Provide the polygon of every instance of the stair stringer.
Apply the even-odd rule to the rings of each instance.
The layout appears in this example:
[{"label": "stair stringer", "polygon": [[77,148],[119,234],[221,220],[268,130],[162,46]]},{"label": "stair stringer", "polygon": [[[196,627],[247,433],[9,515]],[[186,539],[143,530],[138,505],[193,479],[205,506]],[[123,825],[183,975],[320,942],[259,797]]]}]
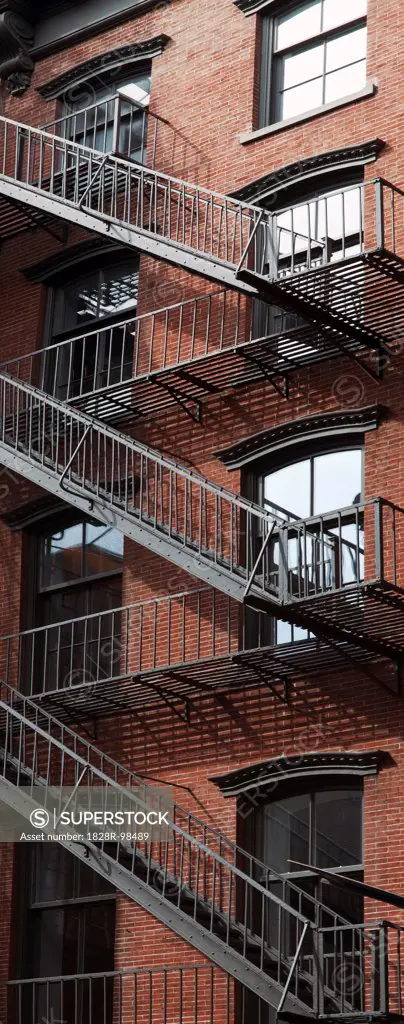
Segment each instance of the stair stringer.
[{"label": "stair stringer", "polygon": [[[140,906],[181,938],[196,948],[218,967],[222,969],[276,1009],[279,1005],[283,994],[283,987],[230,947],[225,945],[215,934],[206,931],[200,923],[193,920],[178,908],[163,900],[157,890],[143,882],[90,842],[82,843],[65,840],[60,841],[60,845],[114,886],[124,895]],[[30,823],[30,815],[39,805],[26,793],[6,779],[0,777],[0,799]],[[297,1011],[307,1017],[312,1016],[303,1002],[287,993],[283,1006],[292,1013]],[[51,829],[43,828],[43,832],[51,832]],[[35,783],[40,785],[40,780],[36,778]],[[24,775],[23,769],[19,772]]]}]

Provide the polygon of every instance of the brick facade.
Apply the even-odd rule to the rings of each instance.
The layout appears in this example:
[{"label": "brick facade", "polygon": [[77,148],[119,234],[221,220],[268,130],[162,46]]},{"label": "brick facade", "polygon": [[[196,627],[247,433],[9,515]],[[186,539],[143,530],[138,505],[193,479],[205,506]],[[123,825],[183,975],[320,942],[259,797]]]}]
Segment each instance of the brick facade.
[{"label": "brick facade", "polygon": [[[404,7],[393,0],[368,0],[368,77],[377,83],[376,95],[243,145],[239,136],[257,125],[257,78],[259,18],[244,16],[230,0],[176,0],[37,62],[30,89],[20,98],[3,95],[2,112],[10,118],[35,126],[51,120],[56,111],[55,101],[45,102],[36,89],[54,76],[110,49],[165,33],[170,41],[152,65],[151,109],[173,127],[172,138],[167,130],[161,149],[161,170],[221,192],[230,192],[282,166],[319,153],[378,138],[386,143],[376,163],[365,167],[366,180],[378,175],[404,188],[402,148],[404,113],[400,102],[403,69],[399,43],[404,33]],[[209,777],[272,757],[315,751],[384,750],[390,761],[375,779],[365,780],[365,871],[368,882],[400,891],[404,840],[400,820],[404,782],[404,716],[402,700],[370,678],[366,666],[347,667],[332,669],[294,681],[287,704],[280,702],[266,686],[233,695],[234,717],[215,699],[201,702],[202,717],[192,710],[188,726],[165,706],[120,718],[102,718],[96,725],[96,745],[131,769],[174,784],[177,801],[236,840],[237,830],[235,799],[224,799]],[[194,423],[178,407],[137,423],[135,437],[238,493],[244,485],[241,472],[227,470],[214,454],[217,450],[269,427],[324,411],[358,408],[377,403],[381,410],[381,426],[365,435],[365,498],[380,496],[404,506],[403,387],[402,355],[393,356],[380,383],[373,380],[346,356],[294,373],[288,402],[278,395],[268,382],[205,398],[201,424]],[[0,255],[3,300],[0,333],[1,362],[36,349],[42,345],[46,287],[28,282],[21,270],[61,251],[61,243],[39,230],[2,242]],[[202,955],[129,900],[118,897],[115,968],[204,962]],[[123,603],[192,590],[200,584],[191,576],[125,538]],[[2,637],[25,627],[23,599],[26,577],[22,534],[0,521],[1,568],[0,593],[0,630]],[[142,255],[140,261],[140,313],[214,290],[214,285]],[[12,850],[0,849],[0,978],[10,978],[12,900]],[[41,493],[38,487],[0,473],[0,512],[3,517]],[[400,911],[368,904],[368,919],[400,919]],[[399,537],[399,583],[404,584],[404,536]],[[69,225],[67,247],[89,236]]]}]

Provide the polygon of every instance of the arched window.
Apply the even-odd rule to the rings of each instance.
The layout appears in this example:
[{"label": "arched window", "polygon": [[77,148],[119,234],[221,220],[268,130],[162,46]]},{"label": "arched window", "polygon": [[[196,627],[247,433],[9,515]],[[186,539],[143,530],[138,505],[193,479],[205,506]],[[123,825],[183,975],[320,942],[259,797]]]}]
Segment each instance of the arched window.
[{"label": "arched window", "polygon": [[[302,572],[316,584],[317,590],[321,587],[320,575],[326,587],[334,587],[336,573],[341,586],[345,586],[363,574],[363,539],[362,518],[355,515],[355,509],[363,499],[363,446],[361,442],[354,445],[348,436],[345,444],[343,437],[338,446],[330,448],[326,440],[310,452],[303,444],[296,448],[287,462],[285,452],[270,464],[264,462],[257,474],[257,497],[260,504],[272,512],[280,510],[293,520],[313,520],[303,539],[301,530],[297,538],[288,540],[288,554],[289,582],[292,587]],[[307,631],[279,620],[270,620],[268,642],[274,645],[305,639],[309,636]],[[277,579],[280,561],[279,543],[274,540],[271,555],[273,578]],[[318,518],[330,512],[353,508],[352,516],[347,510],[336,523],[331,520],[324,522]]]}]

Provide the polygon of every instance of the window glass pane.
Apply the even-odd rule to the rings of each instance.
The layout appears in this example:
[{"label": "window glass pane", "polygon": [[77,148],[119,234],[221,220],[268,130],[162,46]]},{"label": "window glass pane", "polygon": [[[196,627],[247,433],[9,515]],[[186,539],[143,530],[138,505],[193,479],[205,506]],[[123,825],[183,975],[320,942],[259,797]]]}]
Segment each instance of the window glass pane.
[{"label": "window glass pane", "polygon": [[314,514],[325,512],[351,505],[355,502],[360,501],[362,486],[362,449],[356,449],[330,453],[315,457],[314,462]]},{"label": "window glass pane", "polygon": [[315,821],[314,864],[323,867],[334,867],[362,862],[362,795],[360,791],[341,790],[333,792],[320,792],[315,795]]},{"label": "window glass pane", "polygon": [[360,90],[366,85],[366,59],[345,69],[330,73],[326,76],[325,103],[347,96]]},{"label": "window glass pane", "polygon": [[78,524],[54,533],[42,539],[41,564],[41,586],[50,586],[80,578],[82,573],[83,524]]},{"label": "window glass pane", "polygon": [[326,45],[326,71],[328,72],[342,68],[366,57],[367,31],[364,27],[333,39],[329,40]]},{"label": "window glass pane", "polygon": [[283,63],[283,89],[287,89],[298,84],[306,82],[313,79],[322,74],[323,69],[324,49],[324,45],[312,47],[302,52],[285,57]]},{"label": "window glass pane", "polygon": [[[87,907],[85,911],[85,930],[83,948],[83,959],[79,969],[84,973],[96,973],[112,971],[114,966],[115,901],[107,902]],[[101,1023],[102,1018],[94,1018]]]},{"label": "window glass pane", "polygon": [[100,525],[86,524],[84,562],[84,571],[87,576],[106,573],[115,569],[121,568],[123,556],[123,535],[118,531],[112,528]]},{"label": "window glass pane", "polygon": [[303,460],[269,474],[265,479],[264,494],[268,509],[272,500],[275,506],[279,506],[293,514],[293,518],[302,518],[310,515],[310,460]]},{"label": "window glass pane", "polygon": [[321,31],[321,0],[313,0],[313,2],[300,6],[298,9],[282,16],[277,19],[276,34],[276,47],[279,49],[289,46],[315,35]]},{"label": "window glass pane", "polygon": [[323,19],[323,30],[326,31],[344,23],[349,22],[366,15],[367,9],[367,0],[336,0],[324,0]]},{"label": "window glass pane", "polygon": [[75,864],[73,856],[54,843],[48,845],[40,844],[34,849],[33,864],[34,868],[32,901],[36,903],[48,903],[70,898],[74,895],[74,876]]},{"label": "window glass pane", "polygon": [[259,858],[279,872],[290,872],[298,869],[289,863],[289,859],[309,863],[310,852],[309,845],[310,802],[309,794],[304,794],[267,805],[259,815],[258,830]]},{"label": "window glass pane", "polygon": [[[79,279],[66,284],[56,291],[52,335],[68,331],[112,314],[118,314],[137,305],[139,275],[138,270],[138,263],[136,259],[127,264],[110,267],[104,270],[84,275]],[[79,365],[79,355],[77,355],[77,365]]]},{"label": "window glass pane", "polygon": [[[317,224],[316,238],[328,237],[335,240],[355,234],[360,234],[361,228],[361,188],[353,188],[343,192],[336,193],[318,201],[316,218]],[[314,217],[311,222],[313,225]]]},{"label": "window glass pane", "polygon": [[138,286],[139,280],[138,265],[122,268],[109,268],[101,274],[100,284],[99,305],[98,316],[102,317],[129,309],[136,305],[138,296]]},{"label": "window glass pane", "polygon": [[287,91],[281,95],[281,107],[279,115],[279,119],[286,119],[300,114],[322,105],[323,101],[323,79],[319,78],[293,88]]}]

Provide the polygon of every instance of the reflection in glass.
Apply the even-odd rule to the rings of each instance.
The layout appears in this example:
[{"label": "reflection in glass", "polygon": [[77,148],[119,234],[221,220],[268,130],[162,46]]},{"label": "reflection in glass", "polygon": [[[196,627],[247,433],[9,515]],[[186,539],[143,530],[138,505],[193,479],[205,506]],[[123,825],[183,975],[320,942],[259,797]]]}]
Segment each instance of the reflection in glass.
[{"label": "reflection in glass", "polygon": [[[290,512],[289,519],[300,520],[355,506],[361,502],[362,486],[362,449],[356,448],[321,454],[289,465],[266,475],[264,479],[264,498],[266,507],[275,511],[279,507]],[[288,586],[296,596],[302,596],[310,589],[317,593],[325,589],[335,589],[363,579],[364,567],[364,543],[363,514],[346,513],[345,521],[314,521],[310,530],[289,531],[288,548]],[[274,642],[280,644],[307,638],[311,635],[306,631],[293,628],[287,623],[273,620]],[[273,585],[278,586],[280,558],[279,543],[275,538],[271,550],[271,573]]]},{"label": "reflection in glass", "polygon": [[322,9],[321,0],[312,0],[312,1],[300,7],[296,11],[280,16],[277,20],[276,43],[276,48],[281,49],[295,44],[311,37],[317,34],[321,31],[321,19]]},{"label": "reflection in glass", "polygon": [[[138,162],[144,162],[146,141],[146,128],[147,124],[145,112],[150,91],[150,74],[143,73],[125,82],[113,80],[109,83],[96,83],[95,88],[89,83],[92,100],[87,109],[83,109],[83,97],[78,96],[77,100],[65,104],[65,137],[78,144],[103,152],[111,152],[114,146],[115,120],[119,116],[118,137],[118,149],[121,154]],[[118,108],[115,98],[118,93],[123,98]],[[139,110],[138,102],[142,104]]]},{"label": "reflection in glass", "polygon": [[[366,17],[366,0],[354,0],[353,5],[346,0],[341,4],[326,0],[316,0],[316,2],[299,5],[297,9],[275,19],[274,54],[272,85],[272,117],[274,121],[293,117],[360,90],[366,84],[366,66],[367,32],[365,23],[344,30],[343,26]],[[340,26],[341,30],[335,34],[334,30]]]}]

